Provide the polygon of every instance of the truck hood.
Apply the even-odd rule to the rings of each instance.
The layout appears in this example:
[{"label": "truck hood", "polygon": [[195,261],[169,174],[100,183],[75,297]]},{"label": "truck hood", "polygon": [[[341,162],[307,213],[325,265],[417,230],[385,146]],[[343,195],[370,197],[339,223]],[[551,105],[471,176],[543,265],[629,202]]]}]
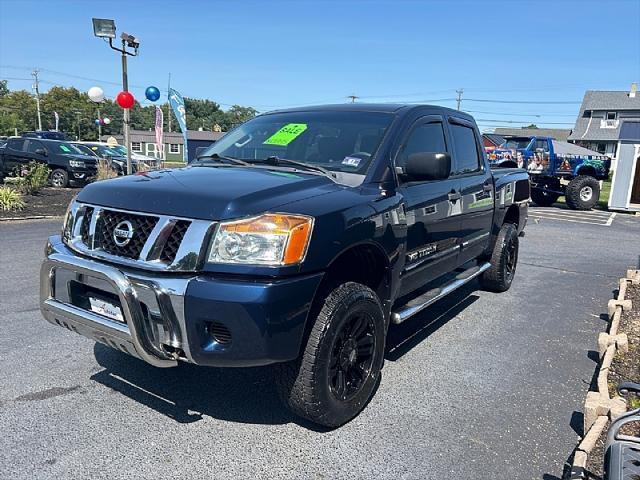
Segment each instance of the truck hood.
[{"label": "truck hood", "polygon": [[92,183],[84,188],[77,197],[78,201],[107,207],[173,216],[209,220],[223,220],[253,215],[274,209],[288,203],[346,188],[333,182],[327,177],[296,172],[249,167],[189,167],[177,169],[143,172],[134,175]]}]

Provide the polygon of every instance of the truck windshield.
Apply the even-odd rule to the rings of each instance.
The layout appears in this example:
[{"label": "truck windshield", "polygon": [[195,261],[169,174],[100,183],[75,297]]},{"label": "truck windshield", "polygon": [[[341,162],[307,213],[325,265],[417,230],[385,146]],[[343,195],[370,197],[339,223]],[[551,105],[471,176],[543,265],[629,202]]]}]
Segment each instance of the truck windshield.
[{"label": "truck windshield", "polygon": [[392,114],[377,112],[300,111],[269,114],[257,117],[241,125],[226,135],[200,155],[205,157],[217,154],[221,157],[231,157],[252,163],[268,162],[275,157],[293,160],[335,171],[364,175],[388,127],[394,118]]},{"label": "truck windshield", "polygon": [[524,138],[510,138],[505,141],[501,146],[503,148],[522,149],[526,149],[531,142],[531,138],[522,137]]}]

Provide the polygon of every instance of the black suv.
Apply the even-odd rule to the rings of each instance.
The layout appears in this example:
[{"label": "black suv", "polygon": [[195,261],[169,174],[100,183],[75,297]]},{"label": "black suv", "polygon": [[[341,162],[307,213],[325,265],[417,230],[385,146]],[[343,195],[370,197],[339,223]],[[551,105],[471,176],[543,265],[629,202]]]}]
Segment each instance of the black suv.
[{"label": "black suv", "polygon": [[84,184],[96,175],[97,167],[97,162],[95,157],[84,154],[70,143],[62,141],[34,138],[13,137],[8,139],[7,143],[0,151],[0,177],[9,175],[32,161],[46,163],[51,170],[51,182],[54,187],[64,188],[71,184]]},{"label": "black suv", "polygon": [[57,131],[39,130],[34,131],[27,131],[22,134],[23,137],[36,138],[65,141],[68,140],[67,136],[65,133]]}]

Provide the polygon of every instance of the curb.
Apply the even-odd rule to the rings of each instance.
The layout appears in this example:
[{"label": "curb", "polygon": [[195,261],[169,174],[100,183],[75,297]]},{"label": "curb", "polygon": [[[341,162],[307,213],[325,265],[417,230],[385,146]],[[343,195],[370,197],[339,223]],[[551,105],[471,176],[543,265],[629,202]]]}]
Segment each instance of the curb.
[{"label": "curb", "polygon": [[640,270],[627,270],[626,277],[619,280],[619,289],[617,298],[608,302],[609,327],[607,332],[600,333],[598,337],[598,350],[601,361],[597,377],[597,391],[588,391],[584,406],[584,436],[576,448],[570,476],[570,480],[586,479],[586,468],[588,456],[594,447],[596,442],[607,425],[610,419],[614,420],[627,411],[626,400],[619,396],[610,399],[608,387],[608,378],[609,368],[617,351],[628,352],[628,340],[626,334],[618,332],[622,312],[632,310],[631,300],[624,300],[628,284],[640,285]]},{"label": "curb", "polygon": [[17,217],[6,217],[0,218],[0,222],[18,221],[27,220],[31,220],[54,219],[58,219],[63,218],[63,215],[35,215],[37,216]]}]

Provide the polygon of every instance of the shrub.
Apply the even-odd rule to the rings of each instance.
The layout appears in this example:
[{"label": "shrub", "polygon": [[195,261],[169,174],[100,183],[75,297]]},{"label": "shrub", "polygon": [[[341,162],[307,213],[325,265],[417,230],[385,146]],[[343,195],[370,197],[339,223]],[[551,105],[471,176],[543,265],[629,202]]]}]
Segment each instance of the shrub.
[{"label": "shrub", "polygon": [[8,186],[0,186],[0,208],[4,211],[12,211],[21,210],[25,207],[25,203],[22,198],[22,194],[16,189],[12,187]]},{"label": "shrub", "polygon": [[117,177],[117,173],[112,167],[109,161],[102,159],[100,159],[97,164],[97,168],[96,179],[97,181],[104,180]]},{"label": "shrub", "polygon": [[27,165],[21,168],[18,173],[21,180],[15,183],[21,192],[27,194],[34,194],[40,189],[48,184],[48,181],[50,172],[47,165],[39,162],[32,161]]}]

